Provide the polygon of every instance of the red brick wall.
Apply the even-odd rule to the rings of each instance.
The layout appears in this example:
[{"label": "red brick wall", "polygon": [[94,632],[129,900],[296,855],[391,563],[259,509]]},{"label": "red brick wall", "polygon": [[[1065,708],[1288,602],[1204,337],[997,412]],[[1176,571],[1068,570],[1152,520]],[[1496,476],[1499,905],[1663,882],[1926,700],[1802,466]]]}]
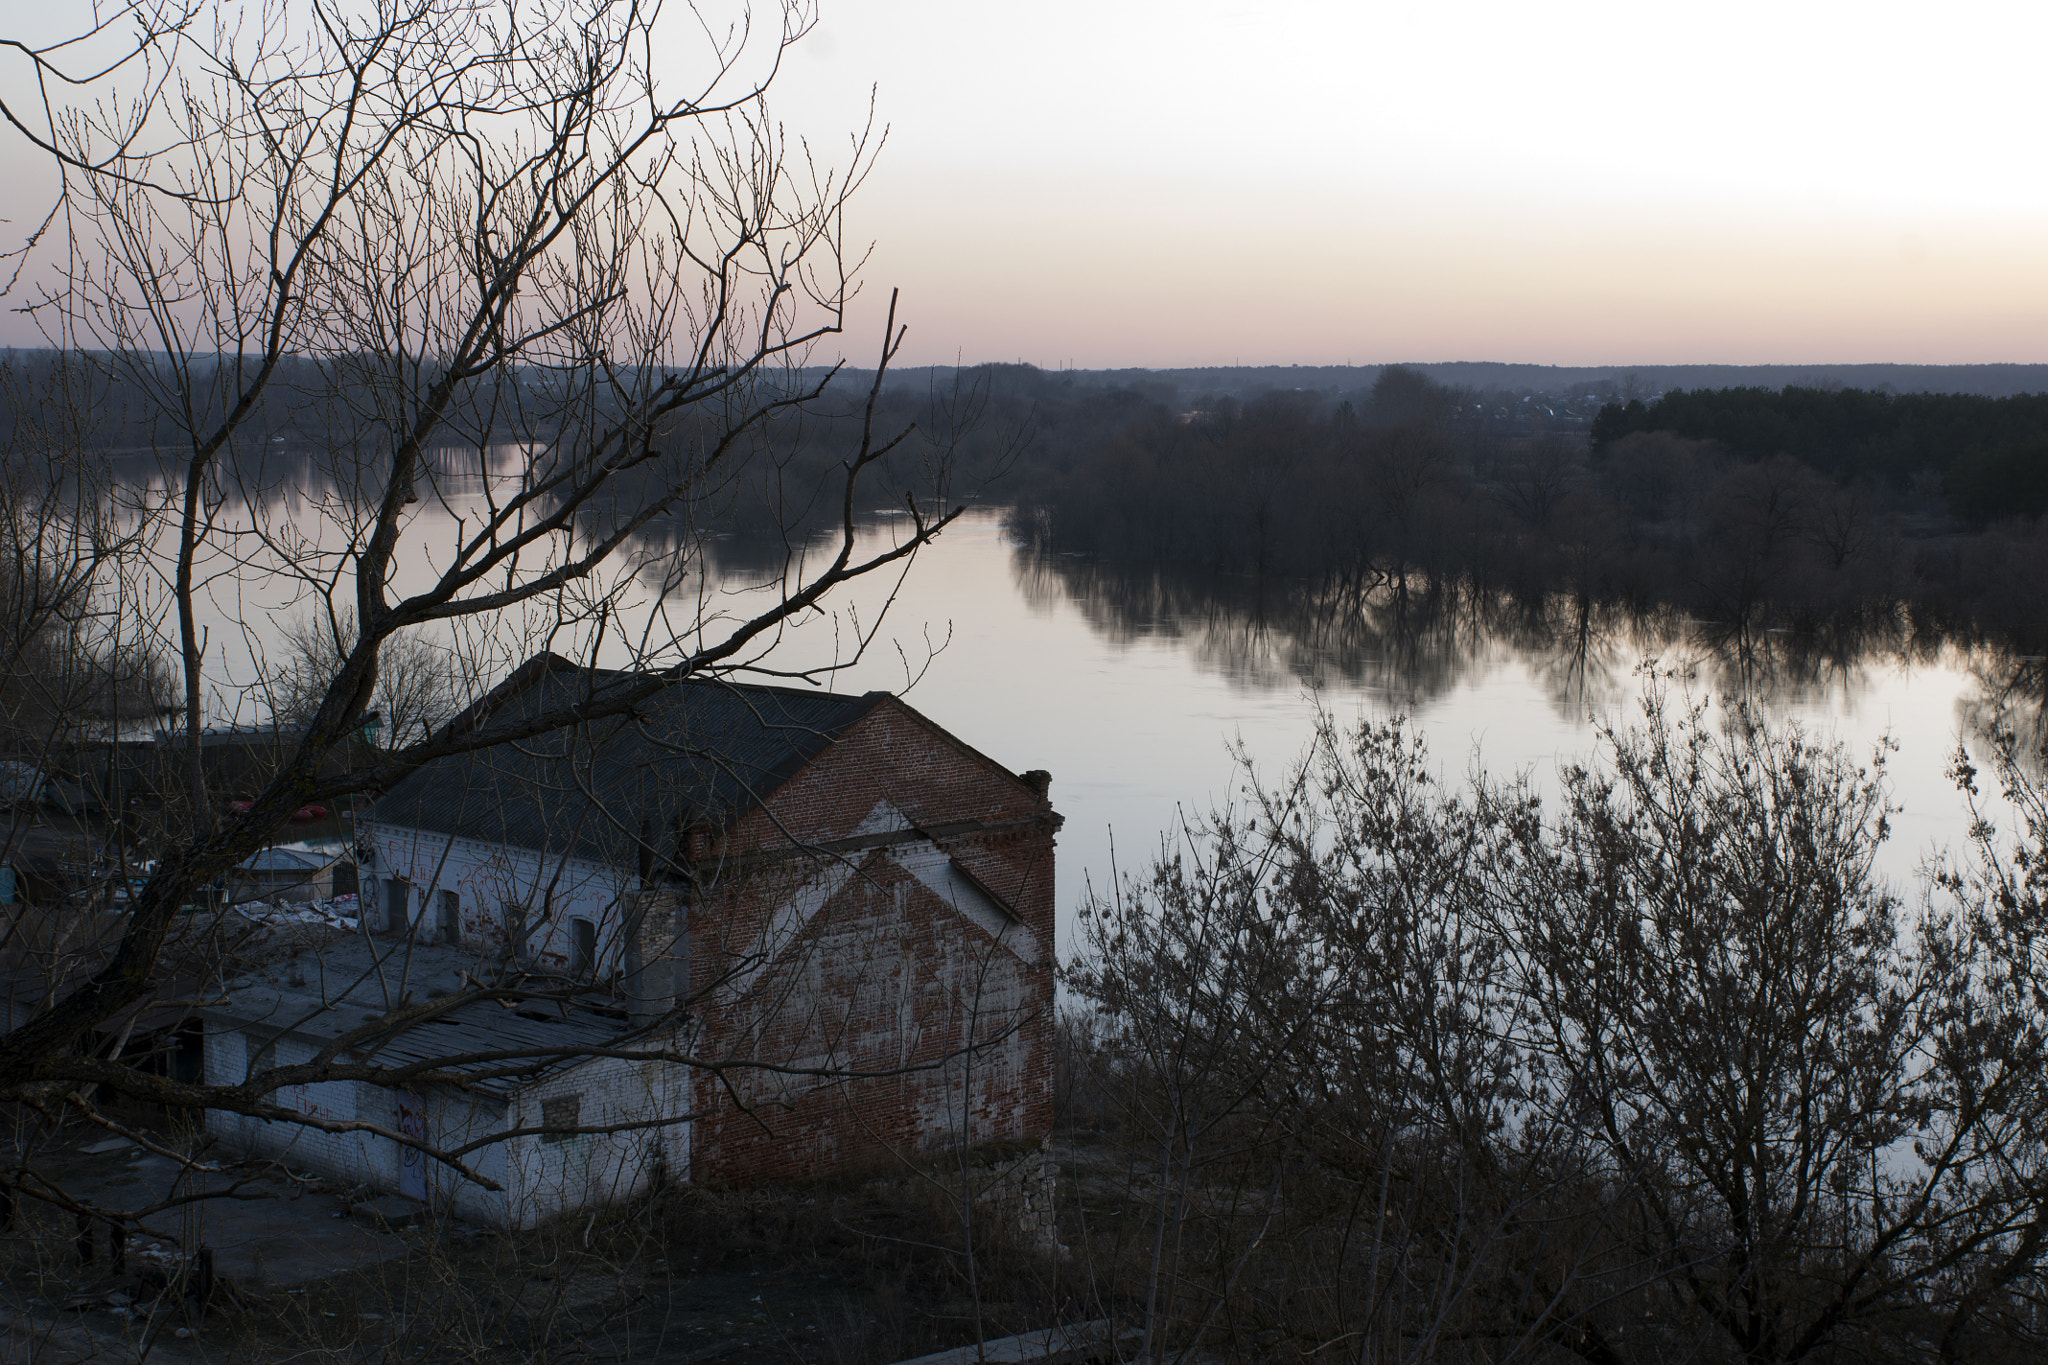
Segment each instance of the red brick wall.
[{"label": "red brick wall", "polygon": [[[1013,775],[949,737],[905,704],[885,701],[718,842],[690,920],[691,981],[701,1023],[694,1051],[735,1064],[700,1076],[692,1164],[695,1179],[738,1184],[816,1176],[968,1143],[1041,1139],[1051,1125],[1054,816],[1048,804]],[[1022,931],[996,936],[903,869],[899,857],[944,861],[919,840],[825,856],[792,848],[850,836],[886,800],[1017,914]],[[897,1074],[848,1081],[793,1073],[849,1069]],[[747,1062],[789,1067],[783,1074]]]}]

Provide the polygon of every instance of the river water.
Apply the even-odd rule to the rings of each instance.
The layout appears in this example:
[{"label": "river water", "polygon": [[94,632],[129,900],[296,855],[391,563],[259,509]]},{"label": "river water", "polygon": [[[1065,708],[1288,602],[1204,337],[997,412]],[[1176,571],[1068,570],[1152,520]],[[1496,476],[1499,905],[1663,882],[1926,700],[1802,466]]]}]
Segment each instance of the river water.
[{"label": "river water", "polygon": [[[1963,839],[1968,814],[1947,773],[1956,744],[1999,702],[2007,668],[1999,660],[1954,646],[1862,651],[1831,659],[1792,637],[1733,643],[1682,621],[1661,629],[1608,628],[1587,637],[1468,622],[1437,623],[1416,633],[1312,630],[1287,614],[1117,574],[1085,561],[1038,553],[1009,536],[999,512],[978,510],[950,529],[914,566],[891,605],[883,636],[914,662],[925,659],[927,641],[945,641],[908,690],[909,700],[936,720],[1013,769],[1049,769],[1055,806],[1065,815],[1058,872],[1062,944],[1069,942],[1078,903],[1089,888],[1106,889],[1115,869],[1141,872],[1184,815],[1199,816],[1230,797],[1241,776],[1231,751],[1240,746],[1276,777],[1303,753],[1319,705],[1341,718],[1406,714],[1424,733],[1449,779],[1482,765],[1495,776],[1526,771],[1540,786],[1553,786],[1558,766],[1594,751],[1596,717],[1627,721],[1641,697],[1640,664],[1684,669],[1697,696],[1753,695],[1769,714],[1867,754],[1888,736],[1898,747],[1887,762],[1898,812],[1880,867],[1908,893],[1926,859]],[[838,689],[903,688],[909,675],[895,648],[885,648],[840,675]],[[860,594],[871,612],[879,594]]]},{"label": "river water", "polygon": [[[846,660],[855,629],[882,626],[863,655],[832,678],[837,691],[897,690],[936,721],[1013,770],[1049,769],[1055,806],[1066,816],[1057,871],[1061,941],[1070,943],[1076,908],[1089,889],[1106,890],[1117,870],[1140,873],[1178,823],[1230,798],[1241,776],[1231,752],[1238,745],[1276,777],[1303,752],[1318,705],[1343,718],[1408,714],[1425,733],[1445,774],[1455,779],[1476,766],[1553,785],[1558,765],[1592,753],[1598,716],[1625,720],[1640,694],[1642,661],[1689,668],[1699,694],[1750,693],[1772,714],[1866,753],[1888,735],[1898,748],[1888,762],[1898,814],[1880,866],[1907,892],[1926,858],[1962,840],[1968,816],[1946,773],[1955,745],[2000,705],[2017,664],[1954,646],[1824,650],[1794,636],[1732,642],[1695,623],[1541,626],[1453,615],[1397,628],[1360,622],[1356,611],[1311,619],[1260,600],[1246,584],[1191,589],[1026,547],[1011,537],[998,510],[975,509],[954,525],[898,579],[864,581],[837,601],[837,609],[791,628],[773,656],[782,667]],[[779,555],[735,537],[711,542],[712,570],[680,591],[643,587],[641,609],[666,597],[672,618],[759,607],[778,579]],[[203,612],[213,664],[224,677],[247,672],[248,648],[276,648],[278,627],[294,613],[290,594],[245,577],[232,597],[215,591]],[[434,527],[425,527],[395,586],[405,591],[432,571]],[[892,534],[892,522],[877,516],[865,530],[871,545]]]}]

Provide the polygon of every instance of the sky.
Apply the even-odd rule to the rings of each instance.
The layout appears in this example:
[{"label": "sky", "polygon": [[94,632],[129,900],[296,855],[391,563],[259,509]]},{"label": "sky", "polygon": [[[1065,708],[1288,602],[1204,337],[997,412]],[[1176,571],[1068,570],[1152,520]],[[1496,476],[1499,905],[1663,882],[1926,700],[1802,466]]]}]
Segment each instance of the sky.
[{"label": "sky", "polygon": [[903,288],[917,360],[1016,359],[1087,366],[1491,359],[1567,364],[2048,361],[2048,189],[2035,58],[2048,36],[2048,8],[2014,3],[1733,2],[1708,6],[1473,0],[1385,3],[1045,0],[1030,5],[865,0],[831,5],[789,71],[780,108],[808,129],[855,117],[872,86],[890,141],[855,221],[877,243],[869,280]]},{"label": "sky", "polygon": [[1711,7],[1580,0],[1379,2],[1195,0],[821,0],[821,22],[790,56],[771,95],[774,113],[828,154],[875,109],[888,142],[851,215],[851,232],[875,247],[865,275],[871,305],[901,288],[910,363],[1005,360],[1080,367],[1494,360],[1580,364],[2048,361],[2048,190],[2035,62],[2048,37],[2048,6],[1964,0],[1946,5],[1733,0]]}]

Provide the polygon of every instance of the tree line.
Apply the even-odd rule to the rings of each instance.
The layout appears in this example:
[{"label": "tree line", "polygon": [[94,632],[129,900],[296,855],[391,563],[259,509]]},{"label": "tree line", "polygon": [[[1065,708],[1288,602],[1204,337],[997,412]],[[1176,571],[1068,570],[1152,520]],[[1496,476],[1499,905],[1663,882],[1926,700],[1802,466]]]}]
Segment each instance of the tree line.
[{"label": "tree line", "polygon": [[1052,549],[1087,554],[1137,570],[1246,579],[1284,589],[1306,585],[1321,598],[1404,602],[1429,593],[1542,605],[1556,598],[1683,614],[1736,627],[1815,629],[1851,623],[1887,630],[1990,635],[2024,647],[2048,633],[2048,605],[2033,588],[2048,567],[2048,547],[2035,520],[2012,517],[1972,528],[1951,518],[1939,475],[1896,480],[1819,465],[1759,438],[1760,457],[1711,437],[1605,424],[1596,444],[1565,430],[1522,433],[1468,424],[1462,396],[1398,366],[1385,372],[1364,404],[1278,391],[1243,402],[1225,398],[1135,421],[1064,468],[1025,469],[1018,478],[1018,528]]},{"label": "tree line", "polygon": [[1868,480],[1901,490],[1918,480],[1941,491],[1952,511],[1976,525],[2004,518],[2035,518],[2048,508],[2048,394],[2023,394],[1997,398],[1957,393],[1892,393],[1788,386],[1780,390],[1745,388],[1676,390],[1649,402],[1607,403],[1593,421],[1594,449],[1603,451],[1631,433],[1664,432],[1716,441],[1739,460],[1760,460],[1786,454],[1840,481]]}]

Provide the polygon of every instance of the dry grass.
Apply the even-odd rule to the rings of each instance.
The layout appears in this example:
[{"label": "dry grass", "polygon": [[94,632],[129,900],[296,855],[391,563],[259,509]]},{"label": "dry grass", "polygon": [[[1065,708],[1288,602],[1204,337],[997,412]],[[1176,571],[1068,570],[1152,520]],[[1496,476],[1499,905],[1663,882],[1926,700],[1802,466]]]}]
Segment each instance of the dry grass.
[{"label": "dry grass", "polygon": [[1059,1265],[1022,1229],[1006,1177],[1017,1165],[1016,1154],[996,1152],[965,1164],[919,1165],[769,1192],[674,1188],[631,1205],[565,1219],[529,1233],[506,1234],[452,1224],[428,1225],[402,1233],[402,1255],[290,1286],[229,1285],[203,1306],[159,1264],[131,1250],[126,1275],[79,1265],[67,1214],[31,1202],[0,1255],[8,1308],[95,1331],[114,1358],[153,1331],[170,1354],[195,1350],[210,1361],[418,1361],[491,1363],[567,1360],[814,1362],[818,1365],[874,1365],[1037,1327],[1077,1310],[1062,1298]]}]

